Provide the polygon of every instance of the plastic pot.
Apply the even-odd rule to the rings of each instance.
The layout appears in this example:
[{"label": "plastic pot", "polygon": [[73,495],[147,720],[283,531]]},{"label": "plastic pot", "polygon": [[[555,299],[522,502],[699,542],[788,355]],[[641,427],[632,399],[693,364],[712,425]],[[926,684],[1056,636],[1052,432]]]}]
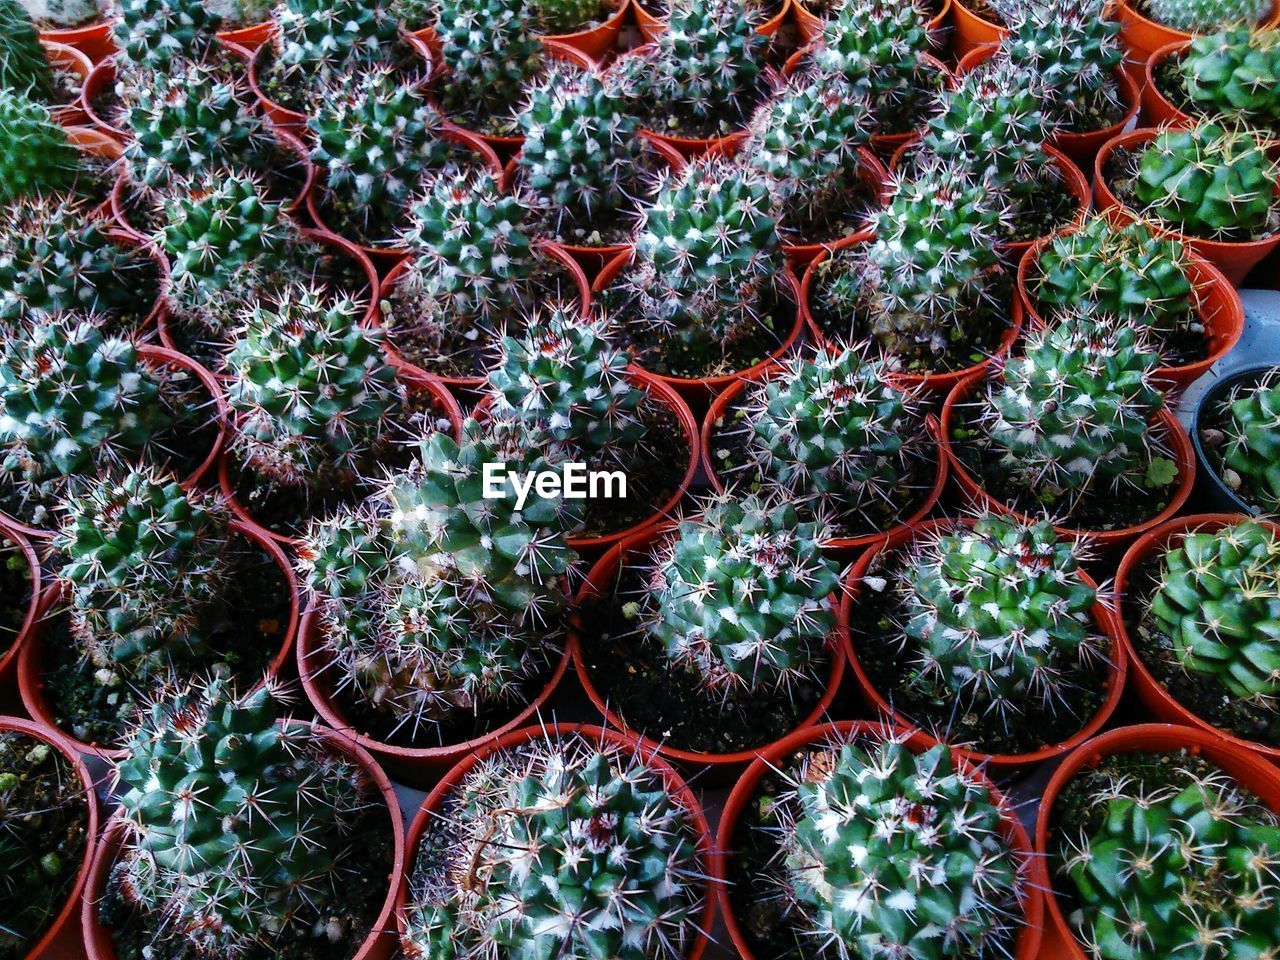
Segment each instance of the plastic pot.
[{"label": "plastic pot", "polygon": [[116,19],[94,22],[80,27],[44,29],[39,30],[39,36],[41,40],[73,47],[85,55],[93,64],[114,54],[117,49],[113,34]]},{"label": "plastic pot", "polygon": [[[792,327],[778,347],[763,359],[737,373],[699,378],[686,378],[650,372],[673,387],[692,408],[699,409],[718,393],[739,380],[758,380],[797,341],[804,328],[804,318],[799,305],[801,299],[799,282],[789,268],[785,272],[786,287],[798,302]],[[633,250],[629,249],[606,264],[592,285],[593,295],[598,295],[608,288],[631,262]]]},{"label": "plastic pot", "polygon": [[[227,441],[227,450],[218,463],[218,482],[223,495],[232,511],[241,522],[253,528],[275,544],[295,550],[302,542],[301,538],[259,524],[249,509],[239,498],[231,475],[232,459],[231,442]],[[462,414],[461,408],[451,393],[439,379],[407,365],[394,365],[388,357],[388,363],[396,367],[397,378],[405,384],[411,392],[424,391],[430,394],[450,422],[452,434],[461,436]]]},{"label": "plastic pot", "polygon": [[[1123,545],[1178,513],[1190,495],[1195,479],[1195,462],[1189,436],[1167,406],[1160,410],[1149,429],[1165,435],[1170,457],[1177,467],[1178,476],[1168,503],[1161,511],[1147,519],[1129,526],[1104,531],[1084,530],[1062,523],[1054,523],[1054,529],[1064,536],[1079,538],[1100,549],[1106,549]],[[988,382],[989,374],[979,373],[963,380],[954,387],[944,403],[938,433],[938,440],[950,462],[950,472],[966,501],[976,507],[1014,517],[1026,522],[1034,522],[1036,518],[1029,517],[990,495],[970,473],[951,443],[952,430],[959,418],[956,408],[973,398]]]},{"label": "plastic pot", "polygon": [[[1193,285],[1197,316],[1205,328],[1208,341],[1208,352],[1204,359],[1180,366],[1166,366],[1156,369],[1155,376],[1175,389],[1183,389],[1202,376],[1234,347],[1241,337],[1244,324],[1244,309],[1237,292],[1215,266],[1187,250],[1188,277]],[[1040,257],[1053,238],[1044,238],[1031,246],[1020,260],[1017,275],[1018,294],[1024,306],[1029,327],[1038,328],[1046,325],[1029,286],[1040,276],[1038,267]]]},{"label": "plastic pot", "polygon": [[42,588],[42,574],[40,561],[30,542],[19,530],[12,528],[8,522],[0,519],[0,542],[6,541],[22,553],[28,568],[28,577],[31,594],[23,621],[8,646],[0,655],[0,687],[4,686],[15,669],[19,653],[35,623],[40,604]]},{"label": "plastic pot", "polygon": [[[384,341],[383,348],[389,362],[399,370],[438,381],[451,390],[464,392],[473,391],[483,387],[486,381],[483,375],[452,376],[433,373],[417,366],[405,359],[392,340],[393,332],[390,327],[388,318],[379,306],[378,313],[371,316],[369,323],[383,323],[388,325],[388,337]],[[538,240],[535,245],[539,250],[560,263],[570,275],[576,288],[583,317],[590,316],[592,288],[581,265],[564,247],[551,241]],[[393,267],[381,282],[379,302],[387,299],[406,269],[412,257],[406,257]]]},{"label": "plastic pot", "polygon": [[1155,73],[1166,60],[1175,57],[1180,58],[1191,45],[1190,39],[1168,43],[1152,52],[1143,69],[1144,85],[1142,89],[1143,125],[1151,127],[1188,127],[1194,125],[1195,120],[1169,100],[1156,81]]},{"label": "plastic pot", "polygon": [[[667,18],[645,8],[641,0],[634,0],[633,7],[638,28],[646,41],[651,41],[667,29]],[[793,5],[793,0],[781,0],[776,13],[758,27],[756,33],[765,36],[772,36],[777,33],[785,21]]]},{"label": "plastic pot", "polygon": [[555,34],[547,35],[543,38],[545,42],[555,43],[578,50],[590,57],[598,59],[614,49],[630,8],[630,0],[605,0],[614,9],[607,17],[594,26],[565,34]]},{"label": "plastic pot", "polygon": [[[402,817],[393,785],[382,770],[365,750],[324,727],[304,721],[292,721],[299,725],[309,727],[333,749],[357,764],[372,782],[389,814],[393,843],[393,861],[388,880],[387,895],[369,933],[352,960],[389,960],[395,948],[395,938],[392,926],[392,913],[397,893],[403,882],[406,845]],[[110,929],[100,921],[98,909],[124,839],[125,820],[119,812],[107,824],[97,845],[89,873],[80,917],[83,939],[89,960],[118,960]]]},{"label": "plastic pot", "polygon": [[[43,591],[37,619],[18,657],[17,672],[20,696],[28,714],[47,727],[54,730],[81,753],[98,757],[106,761],[114,761],[126,755],[126,750],[81,741],[60,727],[52,704],[46,695],[45,646],[47,640],[46,625],[62,613],[67,603],[65,585],[55,582]],[[275,678],[290,658],[298,628],[301,609],[300,588],[288,557],[266,532],[255,524],[232,520],[230,531],[251,541],[265,552],[284,575],[289,598],[290,614],[282,643],[267,666],[263,680],[254,685],[255,690],[268,679]]]},{"label": "plastic pot", "polygon": [[[931,512],[941,495],[947,480],[947,461],[929,435],[935,469],[932,483],[912,512],[887,531],[879,531],[852,537],[837,537],[824,541],[823,547],[834,552],[859,549],[880,541],[897,531],[913,528]],[[701,452],[703,472],[716,493],[725,493],[726,486],[718,471],[712,451],[716,430],[734,404],[742,399],[750,382],[744,381],[728,387],[714,399],[701,427]],[[781,367],[773,367],[760,378],[760,383],[766,383],[781,374]]]},{"label": "plastic pot", "polygon": [[[1119,215],[1127,220],[1142,219],[1154,230],[1182,241],[1196,253],[1216,266],[1233,285],[1239,286],[1252,268],[1280,244],[1280,231],[1259,240],[1235,242],[1200,238],[1181,233],[1150,217],[1144,217],[1121,201],[1112,191],[1103,172],[1111,156],[1117,148],[1135,149],[1155,139],[1159,131],[1152,129],[1141,129],[1112,138],[1100,149],[1095,160],[1094,175],[1094,197],[1100,210],[1116,209]],[[1274,186],[1280,193],[1280,180]]]},{"label": "plastic pot", "polygon": [[964,0],[953,0],[951,7],[952,25],[954,29],[952,37],[952,50],[957,57],[962,59],[979,46],[999,43],[1008,32],[1007,27],[1002,24],[998,24],[981,16],[965,4]]},{"label": "plastic pot", "polygon": [[[906,387],[933,393],[940,393],[950,390],[958,383],[966,378],[987,371],[998,359],[1007,355],[1019,335],[1023,322],[1023,308],[1020,298],[1016,294],[1010,298],[1010,327],[1002,334],[999,344],[992,355],[978,363],[955,371],[923,374],[903,373],[892,373],[893,379]],[[816,343],[830,347],[831,343],[823,333],[811,310],[811,300],[816,279],[816,269],[831,255],[825,251],[816,256],[806,269],[800,286],[800,305],[802,317],[808,329],[810,338]]]},{"label": "plastic pot", "polygon": [[[1189,41],[1192,35],[1161,24],[1148,18],[1138,11],[1130,0],[1116,0],[1115,15],[1122,25],[1120,40],[1126,51],[1125,68],[1139,84],[1143,84],[1145,66],[1153,53],[1160,48],[1178,41]],[[1274,2],[1270,13],[1259,25],[1266,27],[1274,26],[1280,19],[1280,5]]]},{"label": "plastic pot", "polygon": [[51,107],[51,113],[54,121],[63,126],[77,126],[85,123],[87,119],[82,106],[83,90],[85,81],[93,69],[93,64],[83,52],[67,45],[46,40],[41,40],[48,61],[54,69],[73,74],[79,79],[79,86],[72,100],[67,104]]},{"label": "plastic pot", "polygon": [[94,101],[110,87],[115,85],[117,70],[114,56],[110,56],[94,65],[85,79],[81,92],[80,105],[81,111],[93,127],[122,142],[131,138],[130,134],[112,124],[105,118],[99,115],[94,106]]},{"label": "plastic pot", "polygon": [[[678,524],[670,522],[645,530],[613,546],[593,566],[574,600],[574,611],[570,619],[569,645],[578,677],[588,697],[612,728],[623,731],[643,744],[647,753],[656,753],[691,770],[705,771],[711,782],[723,781],[755,758],[766,746],[726,753],[706,753],[678,748],[633,729],[611,708],[606,695],[596,688],[591,678],[582,640],[584,628],[580,611],[588,603],[607,600],[624,564],[636,555],[675,530]],[[827,643],[831,664],[824,691],[818,701],[795,725],[794,730],[806,729],[821,721],[834,701],[844,676],[846,663],[832,634]],[[829,598],[832,609],[836,610],[836,597]]]},{"label": "plastic pot", "polygon": [[1134,752],[1165,753],[1187,748],[1192,755],[1204,757],[1258,796],[1271,810],[1280,811],[1280,775],[1275,768],[1258,757],[1241,750],[1199,729],[1163,724],[1144,724],[1109,730],[1079,747],[1067,757],[1054,773],[1046,788],[1036,821],[1035,846],[1043,888],[1046,892],[1048,918],[1045,941],[1045,956],[1063,960],[1088,960],[1066,919],[1066,910],[1056,894],[1051,865],[1050,835],[1054,803],[1071,778],[1081,769],[1097,767],[1107,756]]},{"label": "plastic pot", "polygon": [[[792,0],[792,9],[798,34],[802,42],[808,43],[822,34],[824,19],[810,11],[802,0]],[[941,0],[939,11],[929,22],[927,29],[936,46],[940,47],[945,38],[952,0]]]},{"label": "plastic pot", "polygon": [[[227,405],[218,382],[210,372],[189,357],[176,351],[153,344],[140,343],[136,346],[138,358],[163,366],[177,367],[190,373],[196,377],[209,395],[214,411],[210,421],[217,424],[217,433],[207,454],[201,462],[182,482],[185,488],[195,487],[208,473],[218,458],[224,443],[226,434]],[[53,529],[29,526],[1,512],[0,521],[31,539],[39,541],[49,541],[54,535]]]},{"label": "plastic pot", "polygon": [[1205,504],[1222,513],[1254,516],[1259,512],[1257,508],[1243,499],[1222,480],[1215,462],[1209,458],[1201,437],[1202,424],[1218,404],[1222,402],[1237,385],[1256,381],[1277,368],[1274,364],[1263,364],[1232,371],[1209,387],[1196,402],[1192,411],[1190,433],[1198,467],[1199,494]]},{"label": "plastic pot", "polygon": [[247,26],[222,30],[216,33],[216,38],[221,42],[226,45],[238,48],[251,56],[262,46],[270,40],[275,33],[276,27],[274,21],[269,20]]},{"label": "plastic pot", "polygon": [[264,43],[250,54],[247,74],[250,87],[268,119],[277,129],[286,131],[298,138],[308,137],[307,115],[283,106],[268,97],[262,88],[260,82],[260,71],[265,67],[267,58],[273,53],[273,44]]},{"label": "plastic pot", "polygon": [[[1253,751],[1280,765],[1280,748],[1249,740],[1213,725],[1182,705],[1153,674],[1145,663],[1129,631],[1124,615],[1126,602],[1136,602],[1136,598],[1128,596],[1137,570],[1151,558],[1164,555],[1176,548],[1188,534],[1195,532],[1213,533],[1225,527],[1252,519],[1246,514],[1212,513],[1172,518],[1146,533],[1131,545],[1120,561],[1114,584],[1114,602],[1118,632],[1133,665],[1133,686],[1145,707],[1161,722],[1195,727],[1238,748]],[[1280,536],[1280,526],[1270,521],[1260,520],[1275,534]]]},{"label": "plastic pot", "polygon": [[22,960],[60,960],[77,955],[79,946],[77,916],[81,909],[81,900],[89,874],[99,823],[99,804],[93,780],[83,760],[62,737],[52,730],[31,721],[15,717],[0,717],[0,732],[22,734],[36,739],[55,749],[70,766],[79,782],[87,809],[85,851],[74,882],[58,914],[26,953]]},{"label": "plastic pot", "polygon": [[[117,140],[98,130],[88,127],[64,127],[68,142],[80,152],[93,158],[115,161],[123,155],[123,147]],[[111,206],[109,200],[104,200],[100,206],[94,210],[92,215],[96,217],[111,217]]]},{"label": "plastic pot", "polygon": [[[791,755],[810,745],[828,742],[837,744],[864,737],[879,741],[894,737],[902,738],[907,748],[916,754],[930,749],[932,742],[917,731],[869,721],[842,721],[800,730],[761,751],[733,787],[722,813],[717,839],[725,882],[718,890],[721,911],[737,956],[744,960],[758,960],[753,944],[739,923],[733,909],[730,875],[740,820],[751,805],[755,791],[766,774],[782,767]],[[1001,827],[1005,841],[1020,854],[1024,864],[1020,872],[1025,894],[1021,907],[1024,921],[1009,954],[1012,960],[1035,960],[1039,952],[1044,926],[1044,905],[1038,870],[1030,839],[1018,818],[1015,804],[1003,796],[979,770],[953,749],[957,769],[971,779],[987,787],[1002,813]]]},{"label": "plastic pot", "polygon": [[[970,763],[993,771],[995,776],[1004,776],[1065,754],[1097,733],[1110,719],[1122,697],[1128,672],[1128,648],[1120,639],[1115,614],[1100,591],[1092,610],[1092,617],[1098,633],[1106,636],[1110,643],[1110,670],[1104,685],[1106,695],[1100,707],[1075,734],[1063,741],[1023,754],[990,754],[954,746],[953,751]],[[925,521],[912,527],[901,527],[889,533],[862,553],[847,573],[839,614],[838,629],[841,642],[864,701],[880,716],[914,728],[918,726],[913,719],[894,707],[891,701],[878,690],[860,662],[851,627],[863,581],[875,560],[881,553],[900,549],[925,536],[966,526],[963,522],[942,519]],[[1097,591],[1099,586],[1081,569],[1080,578]],[[920,735],[930,745],[940,741],[922,730]]]}]

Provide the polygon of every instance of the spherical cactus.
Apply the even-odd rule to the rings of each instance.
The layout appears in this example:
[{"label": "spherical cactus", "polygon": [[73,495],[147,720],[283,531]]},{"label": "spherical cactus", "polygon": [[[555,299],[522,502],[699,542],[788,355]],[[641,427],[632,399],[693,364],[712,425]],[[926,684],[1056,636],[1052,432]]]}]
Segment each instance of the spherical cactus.
[{"label": "spherical cactus", "polygon": [[940,702],[952,704],[957,714],[976,712],[992,717],[1008,733],[1024,721],[1030,706],[1050,716],[1075,716],[1077,696],[1068,679],[1073,669],[1104,657],[1090,614],[1098,598],[1096,589],[1083,578],[1075,544],[1059,539],[1050,522],[1024,523],[998,516],[984,516],[972,523],[930,534],[917,541],[895,584],[901,603],[902,643],[911,650],[909,685]]},{"label": "spherical cactus", "polygon": [[1212,116],[1221,116],[1248,123],[1273,131],[1280,127],[1280,100],[1274,93],[1280,86],[1280,30],[1233,29],[1194,39],[1177,64],[1185,90],[1199,112]]},{"label": "spherical cactus", "polygon": [[583,318],[578,310],[555,304],[531,316],[521,337],[504,337],[498,359],[488,378],[496,410],[542,430],[548,438],[566,447],[569,458],[584,456],[595,463],[602,459],[615,460],[640,442],[646,429],[637,412],[646,394],[628,378],[629,354],[612,343],[612,332],[603,318]]},{"label": "spherical cactus", "polygon": [[973,774],[957,769],[948,747],[940,744],[918,755],[897,740],[835,745],[810,760],[793,792],[779,804],[783,894],[805,932],[812,934],[814,955],[823,958],[864,957],[879,960],[941,960],[945,957],[982,955],[987,950],[1008,950],[1024,888],[1021,859],[1001,833],[1001,811],[988,787]]},{"label": "spherical cactus", "polygon": [[1256,382],[1238,385],[1233,388],[1226,401],[1224,422],[1225,444],[1223,448],[1223,481],[1256,503],[1267,513],[1280,512],[1280,376],[1269,374]]},{"label": "spherical cactus", "polygon": [[147,662],[177,648],[199,644],[201,614],[221,591],[229,576],[226,552],[230,512],[218,495],[184,488],[175,478],[136,468],[118,479],[103,477],[68,495],[62,503],[59,533],[52,543],[67,560],[58,575],[68,590],[72,628],[81,648],[96,666],[131,663],[146,669]]},{"label": "spherical cactus", "polygon": [[539,22],[548,33],[557,34],[567,34],[581,31],[598,18],[605,6],[600,0],[533,0],[533,6]]},{"label": "spherical cactus", "polygon": [[109,5],[116,20],[113,30],[123,61],[149,71],[167,71],[176,59],[198,59],[215,50],[215,33],[221,28],[221,18],[205,0],[111,0]]},{"label": "spherical cactus", "polygon": [[[54,94],[54,76],[35,25],[23,5],[16,0],[0,0],[0,90],[11,96],[21,92],[35,99],[46,101]],[[11,135],[4,122],[0,119],[0,137],[6,138]]]},{"label": "spherical cactus", "polygon": [[727,699],[744,692],[777,691],[785,693],[798,681],[811,677],[835,622],[828,598],[839,586],[839,567],[822,553],[820,544],[826,533],[823,523],[801,522],[791,502],[771,503],[752,496],[739,500],[721,498],[709,502],[700,517],[683,521],[657,554],[649,585],[651,600],[641,612],[643,628],[673,662],[697,673],[707,691]]},{"label": "spherical cactus", "polygon": [[1280,693],[1280,541],[1270,529],[1256,522],[1240,522],[1214,532],[1192,531],[1166,551],[1161,560],[1158,584],[1149,604],[1154,623],[1172,639],[1174,657],[1185,671],[1208,682],[1219,682],[1233,698],[1269,702]]},{"label": "spherical cactus", "polygon": [[71,146],[62,127],[54,122],[48,108],[15,89],[0,86],[0,204],[8,205],[21,198],[34,198],[70,189],[81,164],[75,148]]},{"label": "spherical cactus", "polygon": [[1276,816],[1222,774],[1203,775],[1178,766],[1160,769],[1160,781],[1112,772],[1082,799],[1087,808],[1096,808],[1091,827],[1080,831],[1062,850],[1062,873],[1079,906],[1068,918],[1091,960],[1127,960],[1141,956],[1166,956],[1174,960],[1220,960],[1251,955],[1265,959],[1280,942],[1280,900],[1271,878],[1280,870],[1280,825]]},{"label": "spherical cactus", "polygon": [[233,446],[246,465],[276,483],[294,487],[323,482],[347,482],[355,478],[405,402],[405,391],[382,353],[382,329],[360,324],[363,306],[345,297],[330,297],[316,289],[289,284],[270,302],[260,303],[245,314],[240,331],[226,359],[227,397],[237,420]]},{"label": "spherical cactus", "polygon": [[1051,494],[1066,491],[1104,491],[1142,471],[1149,453],[1147,426],[1163,404],[1163,397],[1151,376],[1160,359],[1129,326],[1078,317],[1029,335],[1023,356],[1007,361],[1002,384],[991,394],[985,415],[988,434],[1001,454],[1000,462],[1011,474]]},{"label": "spherical cactus", "polygon": [[921,59],[931,48],[927,22],[931,16],[920,3],[891,0],[844,0],[824,24],[820,40],[812,55],[823,75],[842,74],[857,93],[875,105],[877,118],[883,121],[887,110],[900,106],[910,98],[918,83]]},{"label": "spherical cactus", "polygon": [[98,0],[19,0],[39,26],[52,26],[56,28],[67,28],[80,26],[101,18],[101,11]]},{"label": "spherical cactus", "polygon": [[527,0],[442,0],[434,6],[436,32],[439,37],[443,61],[448,70],[438,85],[438,95],[445,112],[455,115],[467,125],[487,128],[490,132],[515,133],[512,108],[523,100],[523,87],[538,74],[543,65],[543,50]]},{"label": "spherical cactus", "polygon": [[1280,178],[1280,167],[1268,158],[1265,148],[1252,134],[1209,122],[1187,129],[1163,129],[1141,153],[1134,188],[1136,198],[1146,213],[1182,232],[1204,238],[1250,237],[1259,232],[1273,232],[1277,227],[1274,214],[1276,185]]},{"label": "spherical cactus", "polygon": [[447,816],[432,818],[428,840],[445,852],[439,868],[422,867],[411,879],[404,948],[413,960],[472,960],[499,955],[512,960],[539,960],[550,957],[607,957],[613,960],[680,960],[696,937],[702,864],[691,816],[637,751],[574,736],[495,752],[474,764],[451,794],[455,802]]},{"label": "spherical cactus", "polygon": [[384,0],[284,0],[275,10],[274,18],[279,30],[275,43],[277,62],[287,71],[302,71],[311,85],[323,82],[340,72],[391,61],[393,45],[399,40],[399,24]]},{"label": "spherical cactus", "polygon": [[237,958],[262,952],[283,937],[300,938],[327,920],[315,903],[336,880],[354,844],[365,841],[353,834],[359,813],[371,802],[372,785],[357,764],[334,752],[309,726],[278,721],[279,701],[269,686],[237,699],[222,681],[179,689],[150,707],[114,771],[126,828],[117,870],[126,899],[197,957]]},{"label": "spherical cactus", "polygon": [[1247,27],[1260,23],[1272,9],[1269,0],[1145,0],[1144,12],[1157,22],[1185,33],[1196,34],[1208,33],[1225,27]]}]

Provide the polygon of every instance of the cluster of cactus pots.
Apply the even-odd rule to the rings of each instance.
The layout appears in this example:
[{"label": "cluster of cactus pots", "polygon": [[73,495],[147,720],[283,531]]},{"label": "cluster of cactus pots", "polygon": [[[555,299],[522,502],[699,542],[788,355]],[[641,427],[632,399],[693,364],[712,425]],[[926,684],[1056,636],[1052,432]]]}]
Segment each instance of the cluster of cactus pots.
[{"label": "cluster of cactus pots", "polygon": [[0,960],[719,960],[1038,960],[1271,960],[1280,951],[1280,363],[1243,356],[1243,286],[1272,285],[1280,233],[1280,7],[1260,0],[0,0],[0,932]]}]

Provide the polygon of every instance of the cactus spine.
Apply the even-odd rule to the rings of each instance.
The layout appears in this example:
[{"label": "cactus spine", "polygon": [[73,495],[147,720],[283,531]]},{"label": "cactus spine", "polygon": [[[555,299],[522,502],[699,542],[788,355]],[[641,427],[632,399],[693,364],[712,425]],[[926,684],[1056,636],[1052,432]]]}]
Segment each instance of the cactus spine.
[{"label": "cactus spine", "polygon": [[48,108],[15,89],[10,89],[0,85],[0,204],[8,205],[24,198],[38,199],[42,196],[67,190],[72,186],[81,165],[77,152],[70,144],[63,129],[54,122]]},{"label": "cactus spine", "polygon": [[1200,112],[1209,116],[1219,116],[1275,131],[1280,125],[1280,103],[1273,93],[1280,84],[1280,30],[1252,30],[1240,28],[1195,38],[1178,61],[1177,67],[1187,94]]},{"label": "cactus spine", "polygon": [[1227,398],[1224,430],[1226,442],[1223,452],[1224,467],[1223,478],[1228,485],[1260,504],[1264,511],[1270,513],[1280,511],[1280,377],[1271,372],[1256,383],[1236,386]]},{"label": "cactus spine", "polygon": [[111,0],[110,4],[117,19],[114,29],[116,43],[121,51],[121,61],[124,65],[141,68],[151,74],[167,72],[178,60],[198,60],[215,50],[215,33],[222,27],[221,18],[205,0]]},{"label": "cactus spine", "polygon": [[[11,94],[22,92],[29,97],[47,102],[55,93],[53,73],[44,49],[40,44],[37,30],[30,16],[18,0],[0,0],[0,90]],[[4,123],[0,120],[0,135],[9,136]]]},{"label": "cactus spine", "polygon": [[1184,33],[1197,34],[1208,33],[1224,27],[1247,27],[1256,25],[1266,17],[1271,8],[1267,0],[1145,0],[1144,9],[1156,21]]},{"label": "cactus spine", "polygon": [[465,125],[485,128],[488,133],[515,133],[512,106],[521,103],[523,87],[537,76],[543,65],[543,49],[526,0],[442,0],[435,7],[435,28],[440,39],[443,59],[448,71],[441,80],[439,94],[445,112],[460,119]]}]

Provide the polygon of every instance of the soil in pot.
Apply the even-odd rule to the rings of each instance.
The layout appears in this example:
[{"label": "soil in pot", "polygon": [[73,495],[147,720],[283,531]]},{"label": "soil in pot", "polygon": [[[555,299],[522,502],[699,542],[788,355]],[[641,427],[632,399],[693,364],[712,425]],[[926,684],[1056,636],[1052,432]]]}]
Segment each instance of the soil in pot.
[{"label": "soil in pot", "polygon": [[786,242],[796,244],[818,243],[834,241],[869,228],[872,215],[880,206],[877,190],[859,176],[853,176],[837,195],[824,199],[821,204],[785,204],[786,210],[779,227],[780,236]]},{"label": "soil in pot", "polygon": [[[261,681],[271,661],[279,654],[290,624],[291,608],[288,579],[273,559],[258,543],[244,536],[236,536],[228,558],[232,567],[225,589],[202,616],[201,627],[207,641],[199,651],[185,649],[170,654],[167,669],[160,671],[180,678],[215,674],[230,676],[238,689],[246,691]],[[69,617],[63,612],[45,622],[40,640],[43,655],[44,693],[59,728],[81,741],[112,749],[122,746],[130,724],[163,679],[159,676],[142,686],[124,672],[100,671],[84,659],[70,633]]]},{"label": "soil in pot", "polygon": [[72,765],[55,748],[35,737],[15,731],[0,731],[0,853],[7,867],[0,878],[0,960],[20,960],[60,912],[76,881],[88,844],[89,807],[84,794],[84,786]]},{"label": "soil in pot", "polygon": [[24,551],[0,531],[0,659],[11,648],[23,626],[29,609],[32,591],[32,581],[31,570]]},{"label": "soil in pot", "polygon": [[[297,113],[308,115],[308,100],[312,93],[312,77],[303,69],[291,69],[278,63],[274,44],[269,42],[263,45],[256,54],[258,88],[268,100]],[[385,61],[393,66],[402,82],[425,82],[429,67],[415,47],[402,37],[395,42],[387,53]]]},{"label": "soil in pot", "polygon": [[756,78],[753,89],[741,97],[735,109],[721,112],[713,117],[699,117],[688,111],[678,109],[678,105],[647,99],[634,101],[634,111],[643,128],[665,136],[696,140],[720,138],[744,129],[748,124],[755,109],[768,98],[771,86],[770,78],[763,70]]}]

